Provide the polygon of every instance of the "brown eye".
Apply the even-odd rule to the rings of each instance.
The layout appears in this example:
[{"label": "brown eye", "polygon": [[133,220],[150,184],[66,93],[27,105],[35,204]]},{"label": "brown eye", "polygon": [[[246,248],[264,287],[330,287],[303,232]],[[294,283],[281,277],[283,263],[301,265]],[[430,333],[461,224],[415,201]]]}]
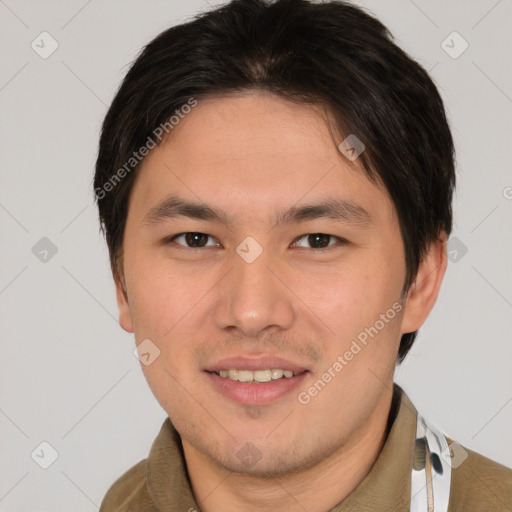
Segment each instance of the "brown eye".
[{"label": "brown eye", "polygon": [[[340,242],[344,242],[344,240],[338,237],[331,235],[320,233],[313,233],[315,234],[304,235],[297,239],[294,245],[298,247],[302,247],[316,249],[322,249],[331,246],[335,245],[336,241]],[[308,245],[303,245],[304,241]]]},{"label": "brown eye", "polygon": [[197,232],[187,232],[175,236],[169,239],[169,242],[174,242],[180,245],[191,248],[200,248],[215,245],[218,245],[214,243],[208,245],[208,240],[211,236],[203,233]]},{"label": "brown eye", "polygon": [[329,235],[321,234],[310,234],[312,235],[308,235],[308,243],[310,243],[313,248],[323,248],[328,246],[331,238],[333,238]]}]

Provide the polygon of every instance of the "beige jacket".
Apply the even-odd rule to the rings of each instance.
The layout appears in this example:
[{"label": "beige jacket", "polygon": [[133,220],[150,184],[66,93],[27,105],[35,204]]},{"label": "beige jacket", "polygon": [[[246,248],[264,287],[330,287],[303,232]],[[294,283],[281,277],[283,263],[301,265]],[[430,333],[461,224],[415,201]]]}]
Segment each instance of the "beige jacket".
[{"label": "beige jacket", "polygon": [[[152,446],[149,456],[130,469],[111,486],[103,500],[99,512],[201,512],[194,498],[188,478],[179,435],[167,417]],[[395,391],[399,396],[398,412],[382,450],[372,469],[351,494],[329,512],[409,512],[411,485],[411,476],[417,412],[407,395],[395,384]],[[512,512],[512,470],[467,449],[468,457],[463,463],[452,471],[449,512]]]}]

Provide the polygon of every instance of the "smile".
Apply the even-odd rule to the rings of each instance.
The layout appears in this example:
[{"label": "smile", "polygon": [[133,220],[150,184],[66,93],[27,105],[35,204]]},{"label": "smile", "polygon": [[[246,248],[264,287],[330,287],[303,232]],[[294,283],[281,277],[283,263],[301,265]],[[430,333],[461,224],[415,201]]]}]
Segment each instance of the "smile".
[{"label": "smile", "polygon": [[310,373],[306,370],[295,373],[290,370],[275,369],[247,370],[230,369],[204,372],[208,379],[214,391],[228,399],[242,405],[262,406],[270,404],[287,397],[295,397],[296,391]]},{"label": "smile", "polygon": [[248,370],[231,369],[221,370],[215,373],[221,377],[240,382],[247,383],[265,383],[285,378],[290,378],[299,373],[290,370],[286,370],[274,368],[275,369],[263,369],[254,371]]}]

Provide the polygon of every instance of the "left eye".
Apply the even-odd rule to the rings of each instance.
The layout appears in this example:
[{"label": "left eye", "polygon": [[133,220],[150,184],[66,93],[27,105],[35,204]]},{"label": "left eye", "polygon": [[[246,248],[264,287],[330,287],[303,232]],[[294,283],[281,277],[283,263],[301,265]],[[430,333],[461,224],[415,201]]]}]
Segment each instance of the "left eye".
[{"label": "left eye", "polygon": [[309,247],[302,245],[301,247],[311,248],[316,249],[322,249],[329,246],[336,245],[330,242],[344,242],[341,238],[326,234],[320,233],[313,233],[315,234],[304,235],[299,238],[294,244],[294,246],[300,246],[298,242],[304,241],[311,246]]}]

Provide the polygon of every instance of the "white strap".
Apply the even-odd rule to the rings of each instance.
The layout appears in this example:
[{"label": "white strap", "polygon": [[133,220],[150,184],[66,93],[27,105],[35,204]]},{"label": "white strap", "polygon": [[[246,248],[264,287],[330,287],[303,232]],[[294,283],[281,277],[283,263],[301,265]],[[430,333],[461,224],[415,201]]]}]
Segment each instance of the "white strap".
[{"label": "white strap", "polygon": [[[429,424],[418,414],[415,443],[416,470],[413,466],[411,478],[411,497],[410,512],[447,512],[450,494],[451,476],[451,467],[445,454],[449,451],[448,443],[444,435]],[[425,447],[422,453],[421,447]]]}]

